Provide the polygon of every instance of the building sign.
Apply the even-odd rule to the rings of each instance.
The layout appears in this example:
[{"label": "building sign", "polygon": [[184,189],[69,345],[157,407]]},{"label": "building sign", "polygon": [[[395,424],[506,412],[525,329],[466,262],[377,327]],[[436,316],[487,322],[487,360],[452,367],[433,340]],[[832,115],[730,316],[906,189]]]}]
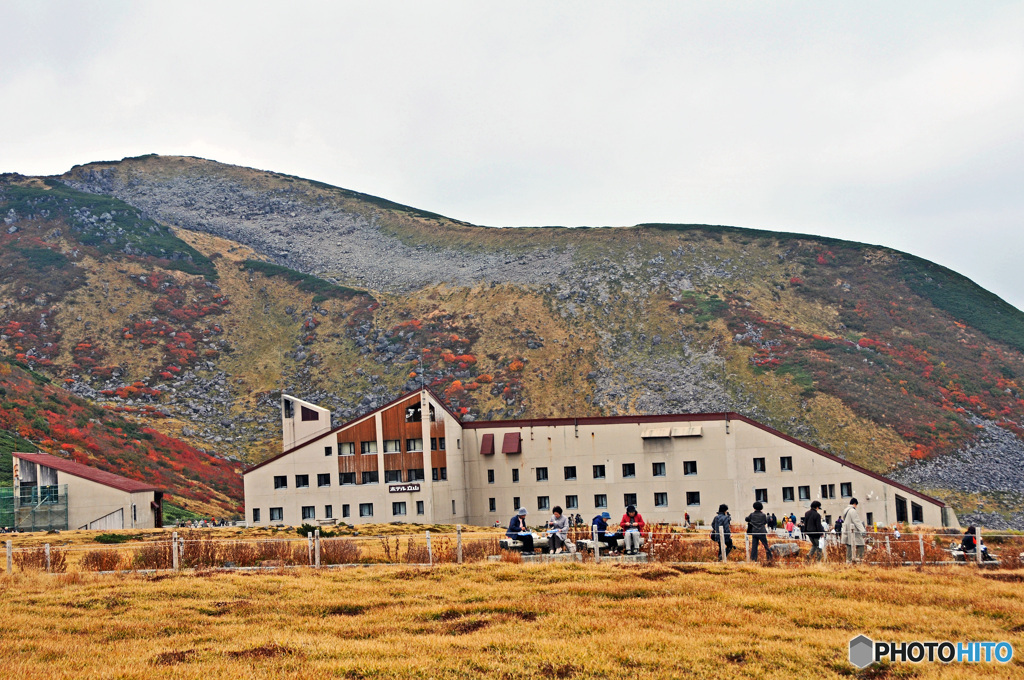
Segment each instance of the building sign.
[{"label": "building sign", "polygon": [[389,485],[389,493],[416,492],[420,491],[420,484],[416,483],[410,483],[408,484],[395,484]]}]

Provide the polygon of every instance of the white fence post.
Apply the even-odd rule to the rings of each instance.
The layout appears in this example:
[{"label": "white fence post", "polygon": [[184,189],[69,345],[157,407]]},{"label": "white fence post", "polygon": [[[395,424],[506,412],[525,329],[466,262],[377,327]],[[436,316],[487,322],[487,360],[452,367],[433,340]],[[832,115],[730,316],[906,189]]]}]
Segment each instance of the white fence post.
[{"label": "white fence post", "polygon": [[172,569],[176,571],[179,569],[178,535],[177,532],[173,532],[171,541],[172,561]]},{"label": "white fence post", "polygon": [[597,525],[592,525],[592,536],[594,553],[595,563],[600,563],[600,543],[598,530]]},{"label": "white fence post", "polygon": [[749,534],[744,534],[745,554],[745,562],[751,562],[750,552],[751,548],[750,542],[750,538]]},{"label": "white fence post", "polygon": [[8,574],[13,574],[13,546],[12,541],[8,540],[6,543],[6,570]]},{"label": "white fence post", "polygon": [[919,540],[920,558],[922,566],[924,565],[925,561],[925,554],[924,541],[923,534],[919,534]]},{"label": "white fence post", "polygon": [[320,530],[316,528],[314,537],[315,539],[314,555],[315,561],[315,567],[320,569],[321,563],[321,543]]},{"label": "white fence post", "polygon": [[313,566],[313,532],[307,532],[307,543],[308,561],[308,565]]},{"label": "white fence post", "polygon": [[46,568],[47,573],[51,572],[51,547],[48,543],[44,545]]},{"label": "white fence post", "polygon": [[431,539],[429,529],[426,532],[426,545],[428,553],[428,561],[431,566],[433,565]]},{"label": "white fence post", "polygon": [[457,555],[457,560],[458,564],[463,564],[463,554],[462,533],[462,529],[461,525],[457,524],[456,527]]},{"label": "white fence post", "polygon": [[720,526],[719,531],[720,557],[720,561],[725,562],[727,561],[727,556],[725,540],[724,531]]},{"label": "white fence post", "polygon": [[891,555],[891,548],[889,535],[885,535],[885,540],[886,550],[889,555]]},{"label": "white fence post", "polygon": [[976,546],[976,562],[979,567],[982,563],[982,543],[981,539],[982,531],[980,525],[976,530],[975,540]]}]

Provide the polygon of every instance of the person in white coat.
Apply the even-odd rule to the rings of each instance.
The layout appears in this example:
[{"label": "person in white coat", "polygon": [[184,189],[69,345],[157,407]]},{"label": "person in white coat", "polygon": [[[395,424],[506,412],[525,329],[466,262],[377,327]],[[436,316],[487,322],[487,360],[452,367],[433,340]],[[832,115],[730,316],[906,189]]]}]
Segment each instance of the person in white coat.
[{"label": "person in white coat", "polygon": [[866,528],[857,511],[858,502],[857,498],[852,498],[848,507],[842,515],[842,525],[841,542],[846,546],[847,562],[860,561],[864,558]]}]

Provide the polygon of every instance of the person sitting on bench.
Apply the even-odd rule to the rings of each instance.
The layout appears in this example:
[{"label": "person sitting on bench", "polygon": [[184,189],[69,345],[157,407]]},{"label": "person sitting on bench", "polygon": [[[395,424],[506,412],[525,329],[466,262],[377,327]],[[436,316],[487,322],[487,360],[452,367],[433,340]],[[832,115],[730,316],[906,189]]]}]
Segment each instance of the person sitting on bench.
[{"label": "person sitting on bench", "polygon": [[634,505],[628,505],[620,523],[624,536],[624,546],[626,554],[638,554],[642,540],[641,533],[645,527],[645,523],[642,517],[637,511]]},{"label": "person sitting on bench", "polygon": [[[966,531],[961,541],[961,549],[965,555],[970,554],[975,554],[978,544],[980,540],[977,536],[977,531],[975,526],[970,526]],[[981,548],[983,560],[995,560],[988,553],[988,548],[982,543]]]},{"label": "person sitting on bench", "polygon": [[553,514],[547,524],[549,531],[549,552],[553,554],[558,553],[562,553],[567,540],[568,526],[568,518],[564,517],[560,506],[553,507]]},{"label": "person sitting on bench", "polygon": [[606,545],[606,554],[612,554],[618,552],[618,542],[619,534],[609,527],[608,520],[612,517],[606,510],[591,521],[591,525],[597,527],[597,540]]},{"label": "person sitting on bench", "polygon": [[530,554],[534,553],[534,548],[533,537],[526,523],[527,510],[521,507],[511,519],[506,534],[508,538],[522,542],[522,553],[526,554]]}]

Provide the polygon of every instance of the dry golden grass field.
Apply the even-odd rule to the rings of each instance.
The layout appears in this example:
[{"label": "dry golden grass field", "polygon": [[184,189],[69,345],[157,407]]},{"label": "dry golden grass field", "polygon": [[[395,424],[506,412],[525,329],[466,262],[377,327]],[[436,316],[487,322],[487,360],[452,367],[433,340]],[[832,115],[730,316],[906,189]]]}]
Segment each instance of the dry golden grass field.
[{"label": "dry golden grass field", "polygon": [[959,665],[899,664],[859,672],[847,663],[848,640],[861,632],[875,639],[1007,640],[1019,650],[1024,638],[1023,572],[1016,570],[981,571],[973,567],[886,568],[833,566],[770,568],[737,564],[708,566],[478,563],[459,567],[357,566],[326,570],[299,568],[263,572],[213,571],[118,575],[26,572],[0,576],[0,667],[5,678],[410,678],[959,678],[1024,678],[1024,663]]}]

